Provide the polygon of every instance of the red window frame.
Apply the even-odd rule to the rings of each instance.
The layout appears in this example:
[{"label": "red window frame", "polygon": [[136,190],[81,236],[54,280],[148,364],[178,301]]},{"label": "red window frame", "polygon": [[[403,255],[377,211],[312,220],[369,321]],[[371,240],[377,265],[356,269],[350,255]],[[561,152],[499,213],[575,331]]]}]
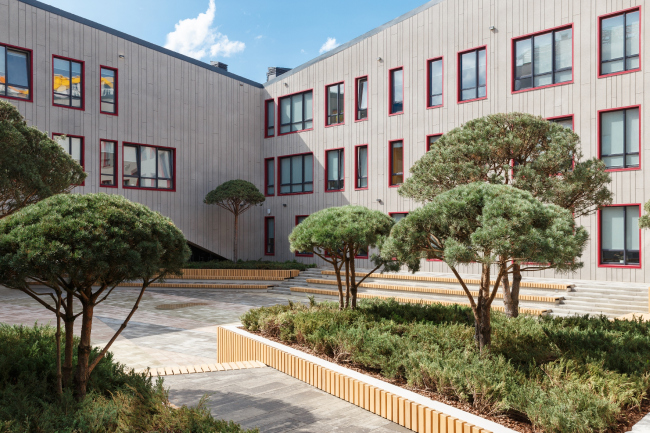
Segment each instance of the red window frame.
[{"label": "red window frame", "polygon": [[[324,96],[325,94],[325,109],[324,124],[326,128],[335,126],[344,125],[346,117],[345,111],[345,100],[346,88],[345,81],[341,81],[329,84],[324,87],[325,91]],[[328,125],[329,109],[329,88],[333,86],[338,86],[340,85],[343,84],[344,94],[343,99],[344,97],[343,103],[344,107],[343,111],[343,115],[344,119],[343,122],[335,123]]]},{"label": "red window frame", "polygon": [[[304,194],[313,194],[315,189],[314,168],[314,156],[313,152],[305,152],[301,153],[279,156],[277,157],[276,172],[276,192],[277,196],[303,195]],[[291,193],[281,193],[281,160],[285,158],[296,156],[300,156],[301,155],[312,155],[312,191]]]},{"label": "red window frame", "polygon": [[[303,254],[299,252],[295,251],[297,252],[294,252],[295,256],[300,257],[313,257],[313,253],[307,253]],[[299,222],[298,221],[299,218],[303,217],[307,217],[310,215],[296,215],[295,218],[295,226],[298,226]]]},{"label": "red window frame", "polygon": [[[457,96],[457,104],[462,104],[477,101],[484,100],[488,98],[488,89],[489,85],[488,78],[488,54],[487,45],[484,45],[464,50],[457,53]],[[486,77],[485,78],[485,96],[467,100],[461,100],[461,94],[462,90],[461,81],[462,77],[461,70],[461,57],[462,55],[473,51],[477,51],[485,48],[485,64],[486,62],[485,73]]]},{"label": "red window frame", "polygon": [[[272,161],[273,163],[272,165],[275,172],[275,157],[271,157],[269,158],[265,158],[264,161],[264,195],[267,197],[274,197],[277,190],[277,184],[274,183],[273,187],[274,187],[274,194],[268,194],[268,178],[269,180],[268,173],[268,161]],[[275,183],[275,179],[276,181],[275,173],[273,173],[273,179]]]},{"label": "red window frame", "polygon": [[602,158],[601,152],[602,146],[602,138],[601,134],[602,120],[602,114],[607,112],[620,111],[636,108],[639,110],[639,167],[620,168],[606,169],[607,172],[634,171],[641,170],[642,158],[642,127],[643,123],[641,115],[641,104],[600,110],[597,112],[597,116],[598,127],[597,131],[598,153],[598,159]]},{"label": "red window frame", "polygon": [[431,137],[441,137],[444,135],[441,133],[437,133],[439,134],[432,134],[426,135],[426,139],[425,144],[426,148],[426,152],[429,152],[430,150],[430,145],[429,141]]},{"label": "red window frame", "polygon": [[[82,139],[81,140],[81,165],[85,172],[85,137],[83,136],[70,134],[60,133],[52,133],[52,140],[56,141],[55,137],[58,136],[63,136]],[[74,186],[85,186],[85,180],[80,184]]]},{"label": "red window frame", "polygon": [[[598,56],[597,75],[599,79],[613,76],[638,72],[642,70],[642,16],[641,5],[598,16],[598,33],[597,46]],[[639,68],[607,74],[601,74],[602,68],[602,21],[605,19],[636,11],[634,10],[639,10]]]},{"label": "red window frame", "polygon": [[[100,138],[99,143],[99,186],[105,188],[113,188],[117,189],[119,186],[119,178],[118,180],[119,173],[118,140],[113,140]],[[102,160],[101,158],[102,150],[101,146],[102,142],[110,142],[114,144],[115,153],[114,156],[114,179],[115,185],[103,185],[101,181],[102,173],[101,169],[102,167]]]},{"label": "red window frame", "polygon": [[[264,242],[263,246],[264,250],[264,256],[275,256],[276,246],[275,239],[277,239],[277,228],[275,225],[275,216],[266,216],[264,219]],[[269,238],[268,235],[268,220],[273,220],[274,226],[274,234],[273,253],[267,253],[267,246]]]},{"label": "red window frame", "polygon": [[[76,110],[85,111],[85,100],[86,92],[85,87],[86,83],[85,76],[85,62],[81,60],[76,59],[63,56],[56,55],[52,55],[52,59],[51,63],[52,69],[51,68],[52,90],[52,106],[57,107]],[[82,89],[81,102],[81,107],[75,107],[57,104],[55,102],[53,81],[54,83],[54,59],[58,59],[75,62],[81,64]]]},{"label": "red window frame", "polygon": [[[369,120],[370,93],[369,84],[369,79],[368,75],[363,75],[365,76],[360,76],[355,78],[355,109],[354,116],[355,122],[361,122]],[[367,88],[367,113],[366,118],[362,119],[358,119],[359,103],[359,80],[366,78]]]},{"label": "red window frame", "polygon": [[[404,93],[405,85],[405,79],[404,66],[399,66],[394,68],[389,69],[388,74],[389,74],[388,81],[388,110],[389,116],[392,116],[404,114],[405,110],[405,91]],[[398,70],[402,70],[402,111],[396,112],[392,112],[392,100],[393,76],[393,72]]]},{"label": "red window frame", "polygon": [[[444,106],[444,57],[442,56],[427,59],[426,76],[427,89],[426,98],[426,108],[428,109],[439,108]],[[431,66],[433,62],[438,60],[442,61],[442,93],[441,95],[442,103],[438,105],[430,105],[431,95]]]},{"label": "red window frame", "polygon": [[[512,67],[511,74],[511,93],[515,94],[559,86],[573,84],[575,79],[575,37],[574,23],[559,26],[544,30],[527,34],[520,36],[511,38]],[[558,31],[567,30],[571,28],[572,34],[572,77],[570,81],[529,88],[520,90],[515,90],[516,67],[515,58],[515,50],[516,42],[536,36],[539,36],[548,33]],[[487,50],[486,52],[486,60],[487,58]],[[486,77],[487,75],[487,67],[486,69]]]},{"label": "red window frame", "polygon": [[[639,229],[639,265],[626,265],[604,264],[602,262],[602,210],[599,208],[597,217],[598,223],[597,232],[598,238],[597,245],[598,268],[611,268],[634,269],[642,269],[642,251],[643,247],[641,226]],[[639,203],[630,203],[628,204],[618,204],[603,206],[603,208],[608,207],[616,207],[639,206],[639,217],[641,217],[642,213],[643,204]]]},{"label": "red window frame", "polygon": [[13,49],[26,52],[29,56],[29,69],[28,73],[29,83],[29,98],[27,99],[18,98],[10,96],[0,95],[0,98],[20,101],[27,102],[33,102],[34,85],[33,62],[33,50],[21,47],[3,43],[0,43],[0,45],[6,48]]},{"label": "red window frame", "polygon": [[[404,170],[405,148],[404,139],[397,139],[389,141],[389,161],[388,180],[389,188],[397,188],[402,185],[405,179]],[[393,144],[397,142],[402,142],[402,184],[392,184],[392,179],[393,171],[392,173],[393,161]]]},{"label": "red window frame", "polygon": [[[324,182],[324,193],[341,192],[345,192],[345,147],[339,147],[339,148],[329,149],[325,150],[324,157],[325,155],[324,167],[325,171]],[[331,190],[327,188],[328,186],[328,153],[332,151],[343,151],[343,188],[339,189],[333,189]]]},{"label": "red window frame", "polygon": [[275,107],[275,101],[274,97],[269,99],[264,100],[264,123],[265,127],[264,134],[264,138],[270,138],[275,137],[276,133],[277,125],[277,119],[275,116],[274,119],[274,134],[269,136],[268,131],[269,127],[268,122],[268,118],[269,102],[273,102],[274,117],[275,115],[276,112]]},{"label": "red window frame", "polygon": [[[279,95],[276,107],[276,134],[278,137],[302,132],[311,131],[313,130],[315,125],[314,110],[314,105],[315,101],[313,88],[302,91],[296,92],[280,96]],[[312,127],[306,129],[281,133],[281,100],[298,94],[302,94],[312,92]]]},{"label": "red window frame", "polygon": [[[119,73],[117,68],[110,67],[102,65],[100,65],[99,73],[100,75],[100,97],[99,101],[100,107],[100,113],[109,115],[118,116],[119,112]],[[115,113],[105,112],[107,111],[102,111],[101,106],[101,70],[103,69],[111,70],[115,72],[115,85],[114,83],[115,101],[114,105],[115,107]]]},{"label": "red window frame", "polygon": [[176,167],[177,150],[176,148],[161,146],[152,145],[140,143],[123,141],[122,144],[122,166],[124,169],[124,146],[142,146],[156,148],[156,149],[171,150],[172,152],[172,181],[173,185],[171,189],[159,188],[149,188],[138,186],[125,186],[123,183],[124,179],[124,175],[123,171],[121,175],[122,187],[123,189],[138,190],[153,191],[176,192],[177,184],[176,176],[177,172]]},{"label": "red window frame", "polygon": [[[369,156],[369,148],[368,144],[361,144],[354,147],[355,158],[354,181],[354,189],[358,191],[363,190],[368,190],[369,188],[370,171]],[[367,185],[369,186],[359,188],[357,185],[359,161],[358,160],[358,148],[365,147],[367,150],[368,161],[367,162],[367,176],[368,180]]]}]

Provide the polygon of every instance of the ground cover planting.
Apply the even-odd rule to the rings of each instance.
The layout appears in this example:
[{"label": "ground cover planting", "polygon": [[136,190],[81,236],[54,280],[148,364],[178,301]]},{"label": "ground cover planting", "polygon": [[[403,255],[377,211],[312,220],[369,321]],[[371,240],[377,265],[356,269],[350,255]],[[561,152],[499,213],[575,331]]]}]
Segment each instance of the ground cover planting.
[{"label": "ground cover planting", "polygon": [[402,305],[394,301],[362,301],[357,309],[340,311],[336,303],[317,303],[312,300],[309,305],[292,304],[252,309],[241,318],[246,329],[317,354],[343,365],[380,375],[424,394],[433,393],[458,402],[487,417],[501,416],[503,420],[519,422],[514,427],[522,431],[555,432],[589,432],[626,431],[622,428],[640,418],[648,409],[647,393],[650,389],[650,323],[607,320],[603,317],[552,318],[523,316],[509,319],[500,313],[492,313],[493,340],[489,349],[479,353],[474,338],[474,316],[469,308],[454,306]]},{"label": "ground cover planting", "polygon": [[295,261],[276,262],[272,261],[255,260],[243,261],[241,260],[237,262],[227,261],[186,262],[183,266],[186,269],[233,269],[256,270],[296,270],[303,271],[310,268],[315,268],[316,264],[306,264]]}]

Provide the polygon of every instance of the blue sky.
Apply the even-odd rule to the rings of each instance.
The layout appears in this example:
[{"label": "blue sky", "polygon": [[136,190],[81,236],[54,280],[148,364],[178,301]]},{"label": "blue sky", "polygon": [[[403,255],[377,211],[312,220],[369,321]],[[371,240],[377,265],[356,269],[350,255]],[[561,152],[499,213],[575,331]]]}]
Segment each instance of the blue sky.
[{"label": "blue sky", "polygon": [[218,60],[228,64],[231,72],[259,82],[265,82],[267,66],[295,67],[319,55],[322,49],[346,42],[427,2],[427,0],[333,0],[326,1],[300,0],[129,0],[113,0],[109,2],[96,0],[40,0],[53,6],[132,35],[158,45],[164,46],[205,61]]}]

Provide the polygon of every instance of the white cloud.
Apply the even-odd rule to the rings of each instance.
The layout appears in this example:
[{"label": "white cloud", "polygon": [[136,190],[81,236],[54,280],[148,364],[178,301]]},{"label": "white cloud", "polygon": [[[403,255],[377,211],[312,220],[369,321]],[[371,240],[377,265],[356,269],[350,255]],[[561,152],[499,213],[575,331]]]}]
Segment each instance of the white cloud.
[{"label": "white cloud", "polygon": [[320,54],[322,54],[333,49],[338,47],[340,44],[337,43],[335,38],[328,37],[327,41],[323,44],[319,51]]},{"label": "white cloud", "polygon": [[261,35],[259,35],[254,38],[257,40],[259,40],[263,38],[265,36]]},{"label": "white cloud", "polygon": [[209,54],[214,57],[219,56],[228,57],[245,49],[245,43],[238,41],[230,41],[227,35],[224,35],[217,31],[213,24],[215,18],[216,8],[214,0],[210,0],[208,9],[205,13],[201,13],[195,18],[190,18],[179,21],[175,26],[175,30],[167,35],[165,48],[172,50],[197,59],[203,59]]}]

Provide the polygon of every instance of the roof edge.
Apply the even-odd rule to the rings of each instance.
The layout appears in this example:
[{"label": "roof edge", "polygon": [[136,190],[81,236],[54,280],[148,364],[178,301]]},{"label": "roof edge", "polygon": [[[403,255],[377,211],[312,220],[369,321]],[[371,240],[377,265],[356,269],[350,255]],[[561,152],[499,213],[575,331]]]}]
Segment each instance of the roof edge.
[{"label": "roof edge", "polygon": [[93,28],[110,34],[161,53],[189,63],[252,86],[258,88],[264,88],[263,84],[254,81],[226,71],[206,63],[146,41],[117,30],[73,14],[36,0],[17,0],[26,4]]},{"label": "roof edge", "polygon": [[343,44],[338,47],[327,52],[313,59],[294,68],[290,71],[263,84],[264,88],[307,68],[321,61],[333,56],[382,31],[407,19],[412,17],[425,10],[440,3],[445,0],[431,0],[426,3],[380,26],[373,29],[350,41]]}]

